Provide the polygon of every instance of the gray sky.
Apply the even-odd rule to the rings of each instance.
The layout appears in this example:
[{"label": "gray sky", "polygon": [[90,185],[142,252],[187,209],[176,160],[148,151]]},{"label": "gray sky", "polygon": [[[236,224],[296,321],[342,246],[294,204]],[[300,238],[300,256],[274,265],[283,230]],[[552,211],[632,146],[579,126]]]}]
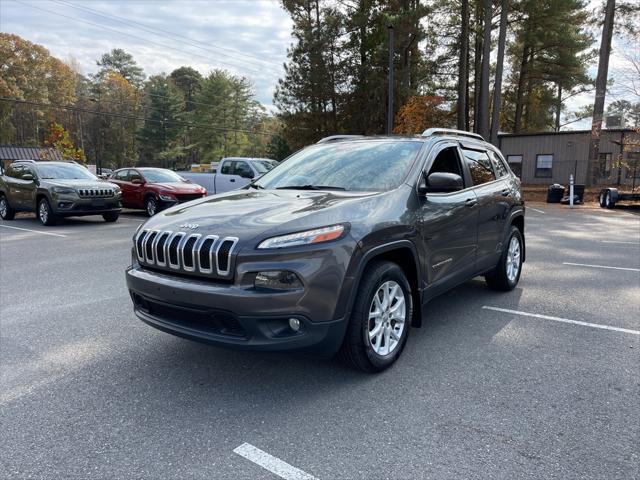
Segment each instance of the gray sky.
[{"label": "gray sky", "polygon": [[[271,109],[273,93],[277,81],[282,75],[287,49],[291,43],[291,21],[277,0],[187,0],[173,1],[149,0],[0,0],[0,30],[17,34],[28,40],[46,47],[55,56],[64,60],[75,58],[84,74],[93,73],[97,70],[96,61],[102,54],[114,48],[122,48],[131,53],[147,75],[170,72],[181,65],[191,65],[205,75],[214,68],[224,68],[238,75],[246,76],[254,85],[258,100]],[[628,70],[624,56],[638,47],[616,38],[610,64],[610,77],[620,83]],[[566,104],[568,112],[593,102],[593,92],[571,98]],[[608,96],[607,101],[624,98],[638,102],[626,89],[615,86]],[[568,129],[590,128],[590,119],[572,124]],[[589,73],[595,77],[597,64],[589,67]],[[596,8],[601,0],[590,0],[590,6]]]},{"label": "gray sky", "polygon": [[131,53],[148,76],[162,72],[169,73],[178,66],[189,65],[205,74],[216,68],[223,68],[250,79],[255,87],[258,100],[267,105],[271,104],[275,84],[284,71],[282,65],[286,58],[286,51],[291,42],[291,21],[277,1],[261,0],[199,0],[170,2],[149,0],[87,0],[83,1],[63,0],[0,0],[0,30],[16,34],[32,42],[43,45],[55,56],[63,60],[75,57],[85,75],[97,71],[96,61],[102,54],[114,48],[122,48]]}]

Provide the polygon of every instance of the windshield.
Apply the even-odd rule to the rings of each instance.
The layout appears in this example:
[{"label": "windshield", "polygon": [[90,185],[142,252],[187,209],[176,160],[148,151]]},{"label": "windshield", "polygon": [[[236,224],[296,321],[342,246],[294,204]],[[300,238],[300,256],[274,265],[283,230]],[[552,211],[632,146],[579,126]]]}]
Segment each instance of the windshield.
[{"label": "windshield", "polygon": [[344,142],[315,145],[302,150],[291,157],[277,168],[264,175],[255,184],[258,188],[275,189],[303,187],[308,189],[312,187],[353,191],[386,191],[397,187],[405,179],[422,145],[421,141],[388,141]]},{"label": "windshield", "polygon": [[274,168],[274,165],[269,162],[265,161],[253,161],[252,163],[256,171],[261,174],[265,173]]},{"label": "windshield", "polygon": [[157,170],[142,170],[143,175],[148,182],[155,183],[166,183],[185,182],[184,178],[172,171],[159,169]]},{"label": "windshield", "polygon": [[41,163],[37,165],[37,170],[38,176],[42,179],[74,179],[97,180],[97,178],[84,167],[74,164],[45,164]]}]

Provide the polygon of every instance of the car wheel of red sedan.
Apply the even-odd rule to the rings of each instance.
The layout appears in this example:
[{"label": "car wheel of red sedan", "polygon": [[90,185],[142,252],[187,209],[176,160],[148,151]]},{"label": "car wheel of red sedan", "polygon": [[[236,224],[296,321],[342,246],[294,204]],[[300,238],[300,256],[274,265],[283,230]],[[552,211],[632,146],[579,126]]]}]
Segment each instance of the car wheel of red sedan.
[{"label": "car wheel of red sedan", "polygon": [[146,199],[145,204],[145,208],[148,215],[150,217],[154,216],[157,213],[158,209],[158,205],[157,200],[155,197],[151,196]]}]

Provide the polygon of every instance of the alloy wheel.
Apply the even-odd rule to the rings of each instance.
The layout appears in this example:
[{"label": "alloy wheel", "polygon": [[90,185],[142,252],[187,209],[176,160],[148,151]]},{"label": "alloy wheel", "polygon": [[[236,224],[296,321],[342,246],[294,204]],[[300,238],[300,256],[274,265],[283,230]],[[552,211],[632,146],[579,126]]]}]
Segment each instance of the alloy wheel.
[{"label": "alloy wheel", "polygon": [[155,215],[157,206],[155,199],[151,198],[147,201],[147,212],[150,217]]},{"label": "alloy wheel", "polygon": [[0,216],[4,218],[6,216],[7,212],[7,203],[5,198],[3,197],[1,198],[0,199]]},{"label": "alloy wheel", "polygon": [[372,300],[369,313],[367,338],[374,352],[381,356],[387,356],[394,352],[399,345],[406,325],[406,318],[407,304],[404,291],[400,285],[394,281],[386,281],[377,290]]},{"label": "alloy wheel", "polygon": [[39,211],[39,216],[42,223],[45,224],[47,223],[49,216],[49,210],[47,205],[45,201],[40,202]]},{"label": "alloy wheel", "polygon": [[506,273],[508,280],[512,283],[516,281],[519,271],[521,267],[521,251],[519,239],[514,236],[510,240],[509,244],[506,261]]}]

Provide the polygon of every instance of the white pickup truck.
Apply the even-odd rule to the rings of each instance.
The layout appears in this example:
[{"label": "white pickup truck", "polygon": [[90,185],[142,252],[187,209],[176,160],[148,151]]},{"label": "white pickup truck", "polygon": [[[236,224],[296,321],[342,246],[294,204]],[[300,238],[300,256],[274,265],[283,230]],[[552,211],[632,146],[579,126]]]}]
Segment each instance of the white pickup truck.
[{"label": "white pickup truck", "polygon": [[240,188],[250,183],[253,179],[262,175],[273,168],[276,163],[274,160],[259,158],[230,157],[220,160],[216,173],[177,172],[180,176],[204,187],[207,191],[209,195],[222,193]]}]

